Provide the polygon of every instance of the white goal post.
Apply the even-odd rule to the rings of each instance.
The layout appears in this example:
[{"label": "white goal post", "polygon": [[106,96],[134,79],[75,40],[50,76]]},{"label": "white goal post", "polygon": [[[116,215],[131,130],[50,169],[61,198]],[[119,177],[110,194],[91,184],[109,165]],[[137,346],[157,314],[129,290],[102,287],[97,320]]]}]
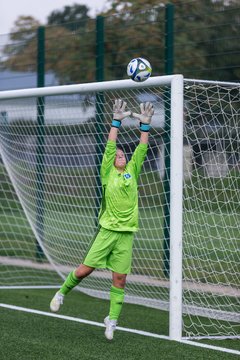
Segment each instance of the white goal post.
[{"label": "white goal post", "polygon": [[[98,170],[111,122],[113,100],[118,97],[126,100],[130,109],[136,113],[141,102],[152,101],[155,109],[150,137],[148,154],[140,179],[139,197],[140,229],[135,238],[133,256],[133,266],[126,292],[126,301],[155,307],[169,312],[169,337],[173,340],[197,338],[239,338],[238,326],[239,268],[239,209],[240,195],[237,191],[239,182],[239,149],[238,145],[240,121],[239,84],[183,79],[182,75],[167,76],[153,77],[142,83],[126,80],[8,91],[0,92],[0,152],[3,163],[0,169],[0,196],[3,205],[0,211],[1,235],[0,266],[4,271],[0,277],[0,288],[58,286],[72,268],[78,265],[87,250],[96,229],[101,185],[99,181]],[[107,271],[97,271],[81,283],[80,291],[107,299],[110,280]],[[130,116],[123,124],[119,137],[120,142],[129,157],[138,142],[139,136],[138,124]],[[169,277],[167,272],[168,261],[170,265]]]}]

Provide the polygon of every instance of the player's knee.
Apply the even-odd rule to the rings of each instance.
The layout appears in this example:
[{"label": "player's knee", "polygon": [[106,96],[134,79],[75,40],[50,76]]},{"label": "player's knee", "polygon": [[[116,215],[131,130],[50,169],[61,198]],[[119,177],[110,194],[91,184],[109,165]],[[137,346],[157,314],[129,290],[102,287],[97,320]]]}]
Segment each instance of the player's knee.
[{"label": "player's knee", "polygon": [[90,267],[89,267],[83,264],[79,264],[81,265],[75,270],[75,275],[78,279],[82,279],[86,277],[91,274],[91,272],[95,269]]},{"label": "player's knee", "polygon": [[126,283],[126,276],[125,274],[121,275],[123,274],[115,274],[113,281],[113,285],[120,288],[124,288]]}]

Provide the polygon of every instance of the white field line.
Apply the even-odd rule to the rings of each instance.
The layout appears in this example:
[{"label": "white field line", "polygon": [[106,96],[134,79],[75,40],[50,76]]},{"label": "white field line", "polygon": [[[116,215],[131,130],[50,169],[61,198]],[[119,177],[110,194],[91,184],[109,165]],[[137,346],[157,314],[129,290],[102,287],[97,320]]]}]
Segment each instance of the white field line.
[{"label": "white field line", "polygon": [[[207,317],[207,318],[240,323],[240,314],[238,313],[222,311],[223,310],[213,310],[197,306],[191,305],[183,305],[183,313],[199,316]],[[157,299],[138,297],[133,296],[126,294],[125,297],[125,302],[133,304],[146,306],[152,308],[165,311],[169,311],[169,302]],[[109,300],[109,292],[105,291],[83,288],[82,286],[75,289],[87,295],[102,299]],[[41,289],[59,289],[60,285],[58,286],[0,286],[0,290],[4,290]],[[232,337],[225,337],[227,338],[233,338]]]},{"label": "white field line", "polygon": [[57,285],[26,285],[20,286],[22,285],[16,286],[0,286],[0,290],[21,290],[42,289],[59,289],[61,286],[61,284]]},{"label": "white field line", "polygon": [[[104,328],[106,326],[102,323],[94,322],[95,321],[86,320],[69,316],[61,315],[53,313],[46,312],[33,309],[26,308],[8,304],[0,303],[0,307],[13,310],[40,315],[71,321],[77,322],[93,326],[102,327]],[[212,350],[230,353],[240,355],[240,351],[210,345],[197,342],[193,342],[188,340],[181,340],[178,342],[185,344],[198,347],[207,348]],[[168,336],[161,335],[144,331],[133,329],[121,327],[117,326],[117,330],[140,335],[150,337],[166,340],[171,340]]]},{"label": "white field line", "polygon": [[[8,309],[20,311],[40,315],[57,318],[81,323],[89,325],[101,327],[105,327],[104,323],[94,322],[95,321],[86,320],[69,316],[61,315],[53,313],[41,311],[33,309],[26,308],[8,304],[0,303],[0,307],[6,308]],[[169,339],[169,337],[162,335],[152,333],[134,329],[119,327],[118,325],[117,327],[118,330],[141,335],[153,337],[161,339]]]},{"label": "white field line", "polygon": [[240,355],[240,351],[231,349],[225,348],[220,347],[211,345],[198,342],[196,342],[188,340],[181,340],[180,342],[184,344],[190,345],[194,346],[199,347],[210,349],[217,351],[220,351],[237,355]]}]

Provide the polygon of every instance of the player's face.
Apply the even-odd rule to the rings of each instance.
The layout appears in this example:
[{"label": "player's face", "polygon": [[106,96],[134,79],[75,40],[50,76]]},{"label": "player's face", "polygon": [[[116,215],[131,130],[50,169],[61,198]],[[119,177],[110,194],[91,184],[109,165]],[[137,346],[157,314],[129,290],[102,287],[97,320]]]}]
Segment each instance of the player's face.
[{"label": "player's face", "polygon": [[117,169],[120,170],[124,170],[126,165],[126,159],[125,155],[123,151],[119,149],[117,149],[116,153],[115,162],[114,164]]}]

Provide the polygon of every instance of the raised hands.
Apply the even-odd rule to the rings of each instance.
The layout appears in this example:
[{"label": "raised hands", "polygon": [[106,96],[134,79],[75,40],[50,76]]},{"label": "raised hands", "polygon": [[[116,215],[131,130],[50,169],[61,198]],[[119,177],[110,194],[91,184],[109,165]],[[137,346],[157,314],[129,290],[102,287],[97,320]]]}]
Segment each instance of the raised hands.
[{"label": "raised hands", "polygon": [[126,117],[130,116],[131,115],[131,111],[126,111],[126,107],[127,103],[121,99],[116,99],[114,104],[113,107],[113,119],[116,120],[121,121]]},{"label": "raised hands", "polygon": [[140,106],[140,112],[142,113],[134,113],[131,115],[140,121],[140,123],[141,123],[150,125],[152,117],[154,113],[154,110],[153,105],[151,102],[147,102],[145,103],[141,103]]},{"label": "raised hands", "polygon": [[121,127],[121,121],[125,118],[131,115],[140,121],[140,131],[144,132],[148,132],[150,129],[150,125],[152,117],[154,113],[154,108],[152,103],[151,102],[141,103],[140,106],[140,113],[133,113],[129,110],[130,111],[126,111],[126,109],[127,103],[121,99],[116,99],[113,106],[113,116],[112,127],[117,128]]}]

